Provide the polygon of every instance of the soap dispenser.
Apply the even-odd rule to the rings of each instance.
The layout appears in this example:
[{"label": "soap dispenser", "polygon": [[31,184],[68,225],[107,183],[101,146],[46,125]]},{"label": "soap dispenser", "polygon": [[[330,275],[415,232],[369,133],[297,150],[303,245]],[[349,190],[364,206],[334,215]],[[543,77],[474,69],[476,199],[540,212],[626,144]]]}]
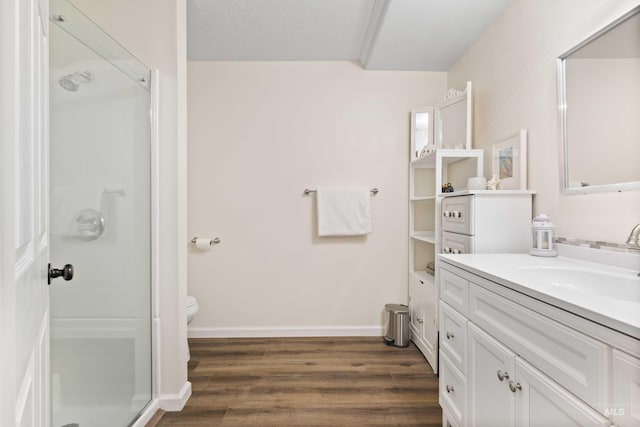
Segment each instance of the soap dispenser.
[{"label": "soap dispenser", "polygon": [[532,236],[532,246],[530,250],[530,254],[536,256],[544,256],[549,257],[556,256],[557,253],[554,247],[554,237],[555,225],[550,220],[549,216],[545,214],[540,214],[534,218],[531,226]]}]

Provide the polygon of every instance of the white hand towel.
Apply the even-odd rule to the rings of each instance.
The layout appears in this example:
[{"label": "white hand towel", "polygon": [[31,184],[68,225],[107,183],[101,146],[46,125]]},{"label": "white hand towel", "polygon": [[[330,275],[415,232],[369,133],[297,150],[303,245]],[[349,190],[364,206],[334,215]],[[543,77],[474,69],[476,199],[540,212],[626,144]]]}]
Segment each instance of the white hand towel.
[{"label": "white hand towel", "polygon": [[318,232],[319,236],[356,236],[370,234],[372,230],[370,206],[370,190],[367,188],[342,188],[338,189],[326,188],[317,188],[317,196]]}]

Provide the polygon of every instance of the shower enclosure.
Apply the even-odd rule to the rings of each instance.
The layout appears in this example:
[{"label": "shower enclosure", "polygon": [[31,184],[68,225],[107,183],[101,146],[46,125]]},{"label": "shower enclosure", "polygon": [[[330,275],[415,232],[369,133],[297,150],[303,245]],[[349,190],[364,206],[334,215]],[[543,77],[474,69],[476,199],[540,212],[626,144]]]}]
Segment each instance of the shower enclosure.
[{"label": "shower enclosure", "polygon": [[53,268],[72,263],[75,273],[71,281],[55,280],[50,285],[51,312],[51,360],[52,426],[115,427],[132,425],[152,398],[151,290],[151,71],[66,0],[51,0],[50,33],[50,220],[51,261]]}]

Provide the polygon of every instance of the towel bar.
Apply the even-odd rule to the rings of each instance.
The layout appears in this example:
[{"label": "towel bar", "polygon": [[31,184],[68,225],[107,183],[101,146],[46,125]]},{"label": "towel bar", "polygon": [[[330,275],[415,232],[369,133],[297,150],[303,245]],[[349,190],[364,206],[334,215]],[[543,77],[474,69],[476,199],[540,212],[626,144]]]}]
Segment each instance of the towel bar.
[{"label": "towel bar", "polygon": [[[304,191],[304,195],[308,195],[311,193],[316,193],[317,190],[305,189]],[[374,187],[369,191],[373,194],[371,195],[377,195],[379,191],[379,189]]]}]

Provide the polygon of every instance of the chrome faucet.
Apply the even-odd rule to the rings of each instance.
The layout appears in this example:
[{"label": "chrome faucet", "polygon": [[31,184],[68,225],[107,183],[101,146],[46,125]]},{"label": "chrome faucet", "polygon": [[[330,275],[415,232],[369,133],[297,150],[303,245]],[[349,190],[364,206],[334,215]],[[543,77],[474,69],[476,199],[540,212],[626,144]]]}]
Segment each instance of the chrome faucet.
[{"label": "chrome faucet", "polygon": [[640,251],[639,237],[640,235],[640,224],[639,222],[632,230],[629,236],[626,241],[627,249],[634,252]]},{"label": "chrome faucet", "polygon": [[[632,230],[626,242],[627,250],[631,252],[640,252],[640,244],[639,240],[640,236],[640,222]],[[638,275],[640,278],[640,271]]]}]

